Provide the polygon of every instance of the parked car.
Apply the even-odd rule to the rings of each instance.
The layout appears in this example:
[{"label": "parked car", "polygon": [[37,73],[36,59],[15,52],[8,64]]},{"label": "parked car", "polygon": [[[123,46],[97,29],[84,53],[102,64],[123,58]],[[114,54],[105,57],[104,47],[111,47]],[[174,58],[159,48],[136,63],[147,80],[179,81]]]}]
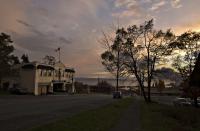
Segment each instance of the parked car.
[{"label": "parked car", "polygon": [[189,98],[176,98],[173,102],[174,106],[191,106],[192,104],[191,103],[191,99]]},{"label": "parked car", "polygon": [[122,97],[122,92],[120,91],[117,91],[113,92],[113,98],[116,99],[121,99]]},{"label": "parked car", "polygon": [[[200,98],[198,96],[197,101],[198,106],[200,106]],[[191,99],[191,104],[194,105],[194,101],[195,100]]]},{"label": "parked car", "polygon": [[20,95],[27,94],[27,91],[25,89],[21,88],[16,88],[12,87],[14,88],[9,88],[9,92],[12,94]]}]

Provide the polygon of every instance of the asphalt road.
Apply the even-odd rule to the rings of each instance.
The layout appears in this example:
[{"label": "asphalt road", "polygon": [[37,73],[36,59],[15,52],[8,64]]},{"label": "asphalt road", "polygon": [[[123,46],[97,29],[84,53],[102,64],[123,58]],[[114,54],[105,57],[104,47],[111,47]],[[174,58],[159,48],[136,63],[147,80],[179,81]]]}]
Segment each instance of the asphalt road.
[{"label": "asphalt road", "polygon": [[83,111],[96,108],[110,103],[114,101],[111,96],[105,95],[53,95],[51,96],[0,96],[0,131],[21,131],[53,121],[71,116],[80,112]]}]

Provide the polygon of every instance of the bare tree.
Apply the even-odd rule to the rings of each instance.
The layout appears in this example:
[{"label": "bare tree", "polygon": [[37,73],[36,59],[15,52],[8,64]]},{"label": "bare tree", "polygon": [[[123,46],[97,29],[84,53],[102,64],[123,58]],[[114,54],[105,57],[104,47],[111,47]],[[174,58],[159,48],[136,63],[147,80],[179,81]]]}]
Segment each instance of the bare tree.
[{"label": "bare tree", "polygon": [[29,58],[27,54],[23,54],[21,57],[22,61],[22,63],[29,63],[29,61],[30,63]]},{"label": "bare tree", "polygon": [[106,67],[106,69],[116,77],[116,89],[118,92],[119,86],[119,79],[122,75],[126,74],[124,72],[122,49],[123,39],[125,34],[123,27],[122,29],[118,29],[116,32],[116,35],[114,39],[111,39],[113,38],[108,36],[104,33],[103,32],[104,37],[103,41],[102,41],[106,47],[107,50],[101,55],[102,60],[102,64]]},{"label": "bare tree", "polygon": [[[149,102],[151,101],[151,85],[153,77],[155,70],[155,66],[160,64],[172,51],[172,50],[173,49],[169,48],[169,45],[175,38],[174,34],[169,30],[165,31],[167,32],[153,30],[153,20],[150,20],[139,26],[135,25],[128,27],[127,30],[126,41],[123,47],[127,70],[131,75],[135,75],[136,78],[139,84],[143,94],[145,100]],[[148,93],[148,97],[146,97],[145,90],[145,82],[147,85]]]},{"label": "bare tree", "polygon": [[55,65],[56,60],[55,57],[47,55],[43,58],[43,61],[45,64],[52,65],[52,66]]}]

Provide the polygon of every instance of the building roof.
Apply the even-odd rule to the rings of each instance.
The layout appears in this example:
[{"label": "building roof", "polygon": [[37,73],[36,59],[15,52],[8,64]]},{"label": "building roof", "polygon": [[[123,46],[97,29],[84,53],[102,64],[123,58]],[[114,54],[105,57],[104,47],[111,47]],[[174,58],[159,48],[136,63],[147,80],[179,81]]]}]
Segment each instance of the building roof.
[{"label": "building roof", "polygon": [[63,63],[59,62],[57,63],[53,66],[47,64],[43,64],[38,62],[33,62],[29,63],[23,64],[22,63],[21,68],[26,69],[37,69],[35,68],[40,69],[54,70],[60,68],[61,68],[67,72],[75,73],[75,70],[73,68],[65,67],[65,65]]},{"label": "building roof", "polygon": [[35,68],[40,69],[54,70],[54,67],[50,65],[37,63],[35,62],[31,62],[33,63],[27,63],[22,65],[21,68],[26,69],[37,69]]}]

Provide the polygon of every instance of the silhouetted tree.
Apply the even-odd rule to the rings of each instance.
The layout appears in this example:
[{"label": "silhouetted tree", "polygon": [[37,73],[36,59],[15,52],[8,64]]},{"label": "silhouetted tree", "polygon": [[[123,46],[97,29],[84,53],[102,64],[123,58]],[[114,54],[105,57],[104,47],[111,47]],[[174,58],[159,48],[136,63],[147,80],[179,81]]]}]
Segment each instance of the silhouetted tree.
[{"label": "silhouetted tree", "polygon": [[3,76],[8,75],[10,71],[10,67],[14,64],[20,63],[19,62],[19,61],[17,57],[12,54],[14,50],[14,49],[13,45],[10,45],[14,42],[12,41],[10,36],[4,33],[1,33],[0,36],[0,83],[1,85],[1,80]]},{"label": "silhouetted tree", "polygon": [[181,53],[178,53],[174,59],[172,66],[179,72],[184,80],[187,80],[191,74],[193,70],[195,63],[197,59],[200,48],[200,33],[188,31],[189,32],[186,32],[177,37],[176,41],[170,44],[172,45],[170,45],[175,51],[179,51]]},{"label": "silhouetted tree", "polygon": [[107,46],[107,50],[103,53],[101,55],[102,60],[102,64],[106,67],[106,69],[116,77],[116,89],[118,92],[119,84],[119,78],[124,75],[124,68],[122,54],[122,46],[123,40],[125,33],[124,29],[123,28],[121,29],[117,29],[116,34],[116,38],[115,36],[114,40],[109,39],[104,33],[103,44],[105,44]]},{"label": "silhouetted tree", "polygon": [[13,55],[12,57],[13,61],[12,65],[20,64],[20,61],[18,57]]},{"label": "silhouetted tree", "polygon": [[[127,69],[130,74],[135,76],[139,84],[143,94],[146,101],[150,102],[151,100],[151,84],[155,70],[155,66],[158,65],[164,61],[166,56],[170,55],[173,49],[169,48],[169,45],[175,38],[174,34],[169,30],[165,32],[161,31],[162,30],[157,31],[153,29],[153,20],[150,20],[139,26],[135,25],[131,26],[127,28],[126,42],[124,44],[124,56]],[[147,83],[148,93],[148,98],[146,98],[145,91],[144,92],[145,84],[144,86],[145,81]]]},{"label": "silhouetted tree", "polygon": [[52,65],[52,66],[55,65],[56,60],[54,56],[52,56],[46,55],[43,59],[43,61],[45,64]]},{"label": "silhouetted tree", "polygon": [[22,59],[22,63],[29,63],[29,58],[27,54],[23,54],[21,58]]},{"label": "silhouetted tree", "polygon": [[192,99],[193,97],[195,107],[198,107],[197,98],[199,95],[200,97],[200,55],[199,53],[197,60],[196,60],[194,69],[190,76],[189,81],[189,91],[191,94]]},{"label": "silhouetted tree", "polygon": [[[110,52],[106,52],[107,55],[106,59],[109,63],[107,67],[113,69],[111,68],[114,64],[114,67],[118,67],[117,60],[120,60],[120,69],[117,70],[129,76],[133,76],[134,75],[138,82],[145,100],[148,102],[152,101],[151,100],[151,89],[151,84],[155,70],[155,66],[159,64],[165,60],[165,56],[171,55],[172,49],[173,48],[169,48],[169,44],[172,43],[175,38],[174,34],[169,30],[165,32],[161,31],[162,30],[157,31],[153,29],[153,20],[150,20],[141,25],[137,26],[138,25],[129,26],[126,30],[123,28],[119,30],[117,30],[116,36],[117,36],[115,40],[113,45],[117,45],[115,49],[118,49],[118,54],[120,55],[114,55],[117,56],[121,56],[119,57],[114,57]],[[148,93],[148,97],[146,96],[145,91],[145,84],[143,83],[147,83]],[[112,51],[112,48],[107,48],[110,50]],[[118,37],[118,33],[120,34]]]}]

